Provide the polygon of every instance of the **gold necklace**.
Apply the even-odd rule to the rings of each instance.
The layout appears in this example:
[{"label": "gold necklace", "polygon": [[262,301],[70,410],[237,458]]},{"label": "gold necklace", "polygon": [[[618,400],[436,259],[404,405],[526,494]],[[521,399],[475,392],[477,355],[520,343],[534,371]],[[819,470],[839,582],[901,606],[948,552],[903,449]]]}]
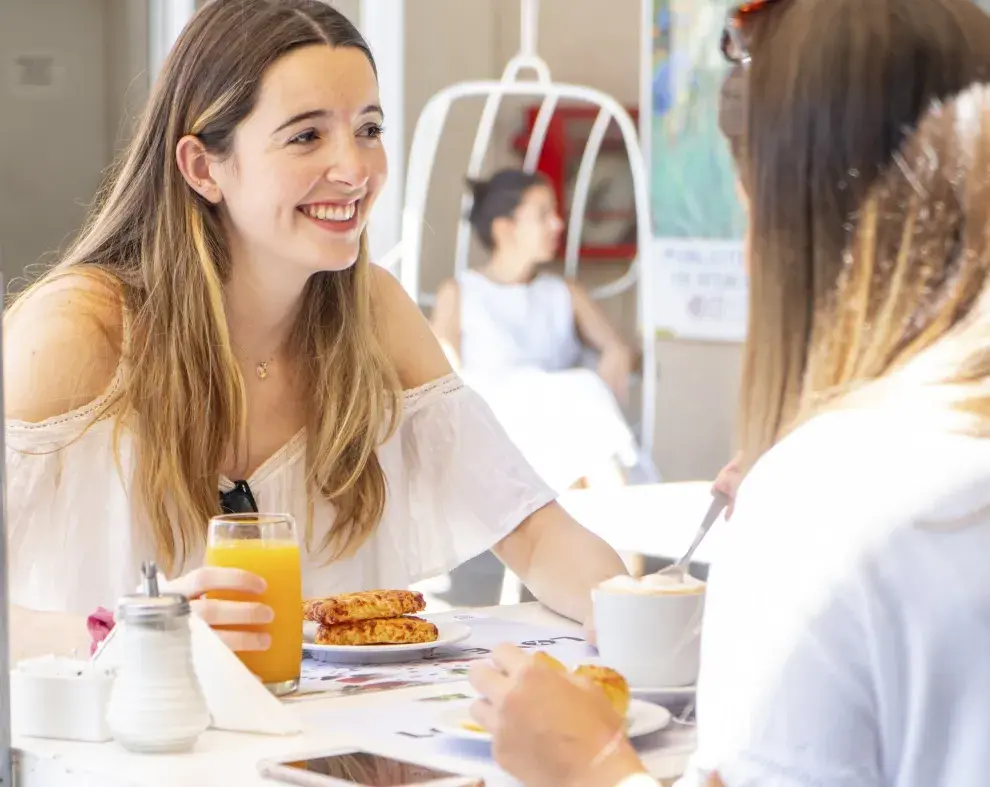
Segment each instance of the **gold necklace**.
[{"label": "gold necklace", "polygon": [[[274,355],[268,359],[263,361],[259,361],[255,363],[254,369],[256,376],[259,380],[265,380],[269,375],[269,366],[275,359]],[[236,342],[232,342],[233,347],[238,351],[235,355],[239,360],[243,362],[247,353],[244,353],[242,348]]]}]

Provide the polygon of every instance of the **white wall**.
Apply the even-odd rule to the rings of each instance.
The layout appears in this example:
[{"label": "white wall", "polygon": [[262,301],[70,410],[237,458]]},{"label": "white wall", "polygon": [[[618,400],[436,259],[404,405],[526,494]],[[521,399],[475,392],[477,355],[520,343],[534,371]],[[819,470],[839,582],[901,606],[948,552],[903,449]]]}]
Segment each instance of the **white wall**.
[{"label": "white wall", "polygon": [[[77,201],[91,198],[102,167],[107,163],[106,96],[103,0],[6,0],[0,19],[0,104],[3,108],[0,126],[0,241],[5,276],[14,276],[74,231],[86,211]],[[35,75],[25,75],[26,58],[50,58],[50,70],[43,66]],[[44,81],[51,75],[51,87],[33,87],[20,84],[23,79]]]},{"label": "white wall", "polygon": [[149,54],[149,12],[147,0],[104,0],[105,39],[109,54],[106,66],[107,94],[106,99],[108,155],[112,157],[124,147],[131,135],[147,100],[150,87],[148,70]]},{"label": "white wall", "polygon": [[[142,0],[6,0],[0,10],[0,156],[0,248],[3,271],[8,280],[21,276],[27,267],[52,260],[58,250],[66,246],[80,226],[116,146],[127,136],[131,119],[145,99],[147,88],[140,75],[145,63],[146,40]],[[48,58],[34,75],[24,75],[24,58]],[[52,84],[42,88],[20,83],[38,77],[43,80],[50,74]]]}]

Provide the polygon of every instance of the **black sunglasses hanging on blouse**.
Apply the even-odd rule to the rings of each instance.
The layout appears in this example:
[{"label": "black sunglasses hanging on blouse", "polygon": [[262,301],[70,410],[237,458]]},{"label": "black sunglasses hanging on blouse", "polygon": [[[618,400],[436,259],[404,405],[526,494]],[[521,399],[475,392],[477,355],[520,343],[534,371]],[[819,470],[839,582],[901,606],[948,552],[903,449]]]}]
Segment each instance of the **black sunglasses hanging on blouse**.
[{"label": "black sunglasses hanging on blouse", "polygon": [[220,505],[222,513],[227,514],[252,513],[258,512],[258,507],[247,481],[241,480],[234,483],[233,488],[226,492],[220,492]]}]

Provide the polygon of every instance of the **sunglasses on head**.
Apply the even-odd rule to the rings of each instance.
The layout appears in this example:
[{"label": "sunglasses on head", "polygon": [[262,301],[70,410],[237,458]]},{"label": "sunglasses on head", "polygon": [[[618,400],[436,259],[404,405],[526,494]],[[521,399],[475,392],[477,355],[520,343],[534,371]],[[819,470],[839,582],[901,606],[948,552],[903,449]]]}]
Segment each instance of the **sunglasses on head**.
[{"label": "sunglasses on head", "polygon": [[783,0],[755,0],[738,5],[729,12],[721,39],[721,51],[726,60],[734,64],[747,64],[750,59],[747,43],[743,31],[746,22],[759,12],[782,1]]}]

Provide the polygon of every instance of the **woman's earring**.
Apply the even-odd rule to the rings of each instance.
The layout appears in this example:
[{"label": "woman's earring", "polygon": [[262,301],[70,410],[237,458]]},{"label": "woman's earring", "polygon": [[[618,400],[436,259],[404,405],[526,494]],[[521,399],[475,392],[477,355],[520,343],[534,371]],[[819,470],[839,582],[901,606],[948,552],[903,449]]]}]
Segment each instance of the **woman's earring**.
[{"label": "woman's earring", "polygon": [[196,181],[196,187],[197,193],[199,193],[201,197],[209,202],[214,203],[211,195],[212,189],[212,184],[208,181]]}]

